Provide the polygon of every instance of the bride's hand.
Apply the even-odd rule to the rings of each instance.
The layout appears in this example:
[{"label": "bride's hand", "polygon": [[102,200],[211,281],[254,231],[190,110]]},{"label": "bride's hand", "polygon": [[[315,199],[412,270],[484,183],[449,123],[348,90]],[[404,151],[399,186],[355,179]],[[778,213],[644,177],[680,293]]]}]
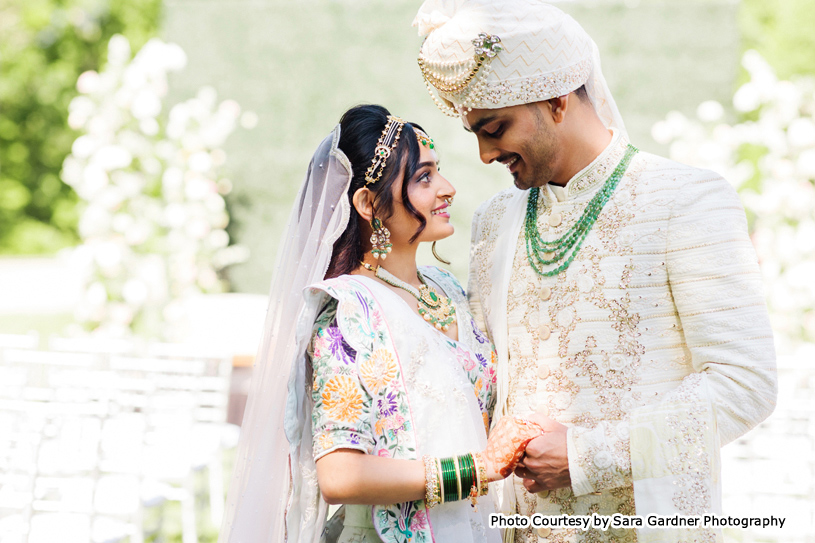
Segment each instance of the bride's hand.
[{"label": "bride's hand", "polygon": [[505,478],[514,470],[524,453],[527,444],[533,439],[544,433],[543,427],[532,421],[508,416],[502,418],[491,431],[489,435],[487,446],[483,453],[488,480],[492,482]]}]

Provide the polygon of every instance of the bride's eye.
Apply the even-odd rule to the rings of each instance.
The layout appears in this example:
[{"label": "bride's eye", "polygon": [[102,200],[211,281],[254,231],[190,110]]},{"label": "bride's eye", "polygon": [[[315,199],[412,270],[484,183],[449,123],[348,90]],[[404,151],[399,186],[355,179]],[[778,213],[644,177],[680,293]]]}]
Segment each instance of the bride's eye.
[{"label": "bride's eye", "polygon": [[417,182],[422,183],[430,183],[432,179],[431,178],[430,172],[423,172],[425,173],[421,174],[417,180]]}]

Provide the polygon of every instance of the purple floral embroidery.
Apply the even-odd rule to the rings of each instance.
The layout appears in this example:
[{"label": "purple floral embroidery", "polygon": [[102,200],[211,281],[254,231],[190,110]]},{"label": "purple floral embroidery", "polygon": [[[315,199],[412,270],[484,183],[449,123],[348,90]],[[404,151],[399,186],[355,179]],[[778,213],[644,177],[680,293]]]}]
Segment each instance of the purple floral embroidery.
[{"label": "purple floral embroidery", "polygon": [[489,339],[483,334],[476,324],[475,321],[471,319],[471,327],[476,339],[479,343],[484,344],[489,343]]},{"label": "purple floral embroidery", "polygon": [[332,355],[336,358],[343,361],[343,363],[347,365],[354,362],[356,356],[356,352],[345,340],[335,320],[326,330]]},{"label": "purple floral embroidery", "polygon": [[488,362],[484,356],[480,353],[476,353],[476,357],[482,367],[486,369]]},{"label": "purple floral embroidery", "polygon": [[370,320],[370,316],[369,309],[367,302],[360,292],[356,292],[356,296],[364,312],[364,316],[365,320]]},{"label": "purple floral embroidery", "polygon": [[387,417],[397,413],[397,400],[395,392],[389,392],[386,396],[377,398],[377,405],[379,412],[382,417]]}]

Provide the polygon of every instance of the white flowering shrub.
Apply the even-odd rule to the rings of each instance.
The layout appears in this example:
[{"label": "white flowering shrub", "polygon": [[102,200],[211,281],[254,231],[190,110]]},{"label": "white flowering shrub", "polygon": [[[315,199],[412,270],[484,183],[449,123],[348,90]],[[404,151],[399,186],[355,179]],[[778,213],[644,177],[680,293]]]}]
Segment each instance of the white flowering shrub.
[{"label": "white flowering shrub", "polygon": [[738,89],[733,98],[733,108],[740,121],[732,124],[725,122],[725,108],[717,102],[705,102],[698,107],[696,119],[690,119],[674,111],[652,128],[655,141],[670,145],[671,158],[684,163],[714,170],[723,175],[739,190],[750,220],[752,236],[762,266],[765,288],[774,326],[782,342],[815,341],[815,200],[815,78],[803,77],[790,81],[779,80],[772,69],[756,51],[748,51],[741,60],[751,79]]},{"label": "white flowering shrub", "polygon": [[226,266],[246,259],[246,250],[239,246],[230,246],[226,227],[229,221],[224,199],[232,184],[218,172],[226,157],[221,147],[235,127],[241,110],[236,102],[229,100],[217,103],[215,90],[203,87],[195,98],[179,103],[164,113],[168,73],[182,70],[187,58],[179,46],[152,39],[132,58],[129,44],[123,36],[114,36],[109,42],[108,65],[102,72],[84,72],[76,82],[80,95],[70,103],[69,125],[80,133],[63,165],[62,176],[84,202],[78,230],[83,241],[76,254],[87,270],[87,283],[75,317],[88,328],[117,338],[135,333],[170,340],[182,317],[182,301],[191,294],[221,292],[227,287],[218,272]]}]

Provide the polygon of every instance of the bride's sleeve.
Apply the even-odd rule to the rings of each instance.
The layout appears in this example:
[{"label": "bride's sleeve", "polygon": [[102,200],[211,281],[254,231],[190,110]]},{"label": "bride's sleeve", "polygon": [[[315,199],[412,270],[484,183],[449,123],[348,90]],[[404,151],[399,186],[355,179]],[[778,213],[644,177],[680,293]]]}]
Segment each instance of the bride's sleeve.
[{"label": "bride's sleeve", "polygon": [[775,354],[756,255],[748,235],[746,219],[737,194],[725,180],[711,172],[700,172],[699,179],[682,187],[672,207],[667,232],[666,261],[669,285],[681,329],[691,373],[678,383],[678,387],[650,403],[634,408],[623,421],[605,421],[593,427],[570,427],[567,442],[573,491],[577,495],[634,483],[637,514],[648,512],[667,513],[656,504],[658,495],[673,495],[671,506],[686,514],[698,514],[715,506],[719,448],[750,430],[772,412],[776,397]]},{"label": "bride's sleeve", "polygon": [[314,461],[337,449],[355,449],[370,454],[375,446],[370,421],[370,417],[373,400],[360,382],[355,360],[356,352],[344,339],[336,320],[336,302],[321,313],[314,325],[312,340],[309,350],[313,370],[312,393],[313,404],[312,419]]}]

